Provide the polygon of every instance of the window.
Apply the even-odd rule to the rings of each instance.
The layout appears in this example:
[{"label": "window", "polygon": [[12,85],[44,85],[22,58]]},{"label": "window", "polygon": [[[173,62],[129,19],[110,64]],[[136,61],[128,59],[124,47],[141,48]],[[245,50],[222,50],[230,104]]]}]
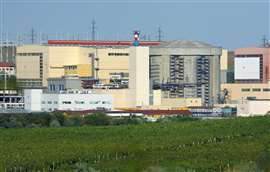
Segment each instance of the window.
[{"label": "window", "polygon": [[60,90],[64,90],[64,85],[62,84],[59,85],[59,90],[62,91]]},{"label": "window", "polygon": [[99,104],[100,101],[91,101],[88,103],[93,104]]},{"label": "window", "polygon": [[260,92],[262,90],[259,88],[253,88],[252,91],[255,92]]},{"label": "window", "polygon": [[71,104],[71,101],[62,101],[62,104]]},{"label": "window", "polygon": [[108,53],[108,56],[129,56],[129,53]]},{"label": "window", "polygon": [[46,103],[51,104],[52,104],[52,101],[49,101]]},{"label": "window", "polygon": [[243,92],[250,92],[250,89],[248,88],[244,88],[240,90]]},{"label": "window", "polygon": [[54,101],[54,104],[58,104],[58,102],[56,101]]},{"label": "window", "polygon": [[264,88],[263,91],[265,92],[269,92],[270,90],[270,88]]},{"label": "window", "polygon": [[75,104],[84,104],[84,102],[82,101],[75,101]]},{"label": "window", "polygon": [[45,104],[45,101],[42,101],[42,104]]}]

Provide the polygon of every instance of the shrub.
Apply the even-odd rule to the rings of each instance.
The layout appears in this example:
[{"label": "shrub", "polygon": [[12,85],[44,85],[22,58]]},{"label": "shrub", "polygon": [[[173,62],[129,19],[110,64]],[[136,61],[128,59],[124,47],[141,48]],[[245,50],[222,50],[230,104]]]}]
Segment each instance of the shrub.
[{"label": "shrub", "polygon": [[55,119],[51,121],[49,126],[52,127],[61,127],[61,125],[57,119]]},{"label": "shrub", "polygon": [[66,118],[61,112],[55,112],[51,114],[53,119],[55,119],[59,122],[61,126],[65,126],[64,125]]},{"label": "shrub", "polygon": [[49,126],[50,123],[52,119],[52,116],[48,113],[28,113],[30,114],[26,114],[25,119],[27,124],[37,124],[42,126],[43,127]]},{"label": "shrub", "polygon": [[83,119],[83,124],[88,125],[109,125],[111,120],[111,118],[104,113],[99,112],[97,113],[91,114],[87,116]]},{"label": "shrub", "polygon": [[82,121],[81,117],[77,116],[71,116],[73,117],[69,117],[65,118],[64,124],[62,125],[67,126],[81,126],[82,122]]},{"label": "shrub", "polygon": [[156,121],[159,122],[179,122],[192,121],[196,121],[201,119],[187,116],[169,116],[167,117],[161,118]]}]

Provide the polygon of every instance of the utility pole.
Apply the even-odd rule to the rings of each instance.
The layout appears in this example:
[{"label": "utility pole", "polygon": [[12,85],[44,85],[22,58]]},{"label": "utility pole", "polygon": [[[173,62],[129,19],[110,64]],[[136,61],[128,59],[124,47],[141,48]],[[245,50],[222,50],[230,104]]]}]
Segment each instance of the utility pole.
[{"label": "utility pole", "polygon": [[158,41],[161,42],[163,35],[162,36],[163,30],[162,32],[161,27],[158,27]]},{"label": "utility pole", "polygon": [[94,19],[91,24],[92,40],[96,40],[96,23]]}]

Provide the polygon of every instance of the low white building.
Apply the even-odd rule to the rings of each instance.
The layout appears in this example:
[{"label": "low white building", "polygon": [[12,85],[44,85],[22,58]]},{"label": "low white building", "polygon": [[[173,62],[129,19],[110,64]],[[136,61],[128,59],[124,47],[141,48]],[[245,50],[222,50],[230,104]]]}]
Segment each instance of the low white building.
[{"label": "low white building", "polygon": [[25,89],[24,94],[25,110],[32,112],[36,112],[40,111],[47,112],[59,110],[66,111],[73,111],[96,110],[109,110],[113,109],[112,104],[112,97],[111,95],[103,94],[94,94],[87,90],[76,90],[62,91],[58,93],[46,93],[42,91],[44,90],[38,89]]},{"label": "low white building", "polygon": [[270,100],[246,100],[248,101],[244,101],[242,104],[238,104],[237,107],[237,116],[262,116],[268,114],[270,111]]},{"label": "low white building", "polygon": [[0,73],[2,73],[8,76],[11,76],[16,74],[15,71],[15,64],[8,62],[0,62]]}]

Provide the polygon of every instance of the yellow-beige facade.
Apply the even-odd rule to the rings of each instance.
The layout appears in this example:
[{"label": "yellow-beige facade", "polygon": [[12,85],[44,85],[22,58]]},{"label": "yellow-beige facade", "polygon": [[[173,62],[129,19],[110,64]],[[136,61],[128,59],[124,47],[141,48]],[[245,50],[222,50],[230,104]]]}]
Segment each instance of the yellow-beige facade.
[{"label": "yellow-beige facade", "polygon": [[270,84],[264,83],[233,83],[231,84],[221,84],[221,90],[227,89],[226,90],[228,91],[227,102],[228,103],[238,104],[248,99],[270,99]]},{"label": "yellow-beige facade", "polygon": [[18,47],[17,50],[16,64],[17,70],[17,77],[20,81],[25,83],[30,87],[36,86],[40,86],[47,87],[47,78],[54,78],[61,77],[67,75],[74,75],[86,77],[94,77],[99,79],[103,82],[106,83],[110,81],[110,79],[116,75],[122,75],[128,78],[129,72],[128,73],[129,63],[129,48],[114,48],[69,46],[33,45],[24,45]]}]

